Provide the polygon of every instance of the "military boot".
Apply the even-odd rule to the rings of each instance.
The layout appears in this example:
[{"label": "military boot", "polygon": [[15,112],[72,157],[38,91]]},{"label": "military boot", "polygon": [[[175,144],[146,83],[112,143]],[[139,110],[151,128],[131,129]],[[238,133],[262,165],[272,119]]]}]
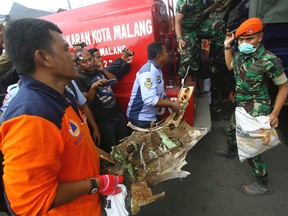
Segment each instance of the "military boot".
[{"label": "military boot", "polygon": [[228,148],[224,150],[217,150],[216,153],[223,157],[227,158],[228,159],[237,159],[238,157],[237,147],[235,147],[231,145],[230,146],[228,142]]},{"label": "military boot", "polygon": [[238,156],[237,152],[231,151],[228,149],[224,149],[226,150],[217,150],[216,153],[223,157],[227,158],[228,159],[237,159],[238,157]]},{"label": "military boot", "polygon": [[241,186],[241,191],[248,195],[254,196],[261,195],[268,195],[272,193],[272,188],[268,181],[268,174],[266,175],[261,177],[257,177],[257,181],[253,182],[252,184],[248,185]]}]

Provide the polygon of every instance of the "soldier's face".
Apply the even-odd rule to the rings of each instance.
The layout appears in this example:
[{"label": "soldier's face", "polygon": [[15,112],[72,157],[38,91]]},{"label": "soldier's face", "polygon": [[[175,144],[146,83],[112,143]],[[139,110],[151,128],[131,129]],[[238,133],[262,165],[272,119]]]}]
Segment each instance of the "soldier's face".
[{"label": "soldier's face", "polygon": [[253,45],[255,47],[261,42],[263,37],[263,33],[262,32],[254,35],[248,36],[239,36],[238,39],[238,46],[242,44],[243,43],[247,43]]}]

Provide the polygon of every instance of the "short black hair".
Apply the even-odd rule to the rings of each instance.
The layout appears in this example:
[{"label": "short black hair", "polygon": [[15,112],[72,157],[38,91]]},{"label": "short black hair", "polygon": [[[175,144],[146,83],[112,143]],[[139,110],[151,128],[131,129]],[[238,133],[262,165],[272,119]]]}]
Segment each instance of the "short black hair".
[{"label": "short black hair", "polygon": [[148,55],[148,59],[151,60],[155,59],[156,58],[158,54],[162,54],[163,50],[163,47],[164,43],[159,41],[157,42],[153,42],[150,44],[149,44],[147,49]]},{"label": "short black hair", "polygon": [[92,48],[87,51],[92,55],[90,56],[94,57],[94,52],[98,52],[100,51],[96,48]]},{"label": "short black hair", "polygon": [[42,49],[53,54],[51,44],[53,41],[53,37],[49,31],[55,31],[61,34],[63,33],[54,23],[44,20],[32,18],[24,18],[12,22],[5,28],[4,37],[5,50],[6,50],[12,62],[16,68],[19,74],[32,74],[35,72],[36,66],[33,56],[36,50]]},{"label": "short black hair", "polygon": [[73,48],[75,46],[80,46],[82,48],[86,47],[88,45],[83,41],[81,42],[80,42],[73,44]]},{"label": "short black hair", "polygon": [[79,64],[79,61],[82,60],[83,60],[83,53],[87,53],[86,52],[92,57],[93,57],[89,51],[84,48],[81,48],[77,50],[75,54],[76,54],[76,64]]},{"label": "short black hair", "polygon": [[81,48],[77,50],[75,54],[76,54],[77,57],[78,55],[84,53],[82,52],[87,52],[92,56],[88,50],[84,48]]}]

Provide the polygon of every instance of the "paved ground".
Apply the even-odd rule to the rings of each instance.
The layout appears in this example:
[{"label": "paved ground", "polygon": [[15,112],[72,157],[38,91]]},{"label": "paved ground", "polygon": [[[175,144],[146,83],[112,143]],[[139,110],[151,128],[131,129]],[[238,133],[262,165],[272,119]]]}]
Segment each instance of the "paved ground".
[{"label": "paved ground", "polygon": [[233,161],[219,157],[215,152],[217,149],[225,147],[226,142],[225,135],[225,129],[228,121],[222,119],[227,119],[227,113],[222,113],[216,119],[214,114],[211,132],[204,137],[189,153],[187,159],[188,164],[182,168],[192,173],[187,178],[180,180],[171,180],[160,184],[153,188],[154,194],[164,190],[166,194],[165,198],[160,199],[155,202],[143,207],[139,216],[174,216],[178,215],[185,216],[288,216],[288,207],[287,203],[288,197],[288,162],[287,158],[288,152],[287,140],[288,110],[286,106],[280,116],[282,121],[280,127],[279,134],[282,140],[282,144],[271,150],[263,154],[264,160],[267,162],[268,170],[273,188],[273,194],[268,196],[250,197],[244,194],[240,190],[240,186],[254,180],[247,162]]},{"label": "paved ground", "polygon": [[[273,194],[268,196],[252,197],[247,196],[240,191],[240,186],[247,183],[254,181],[247,163],[222,158],[215,154],[215,151],[220,148],[224,148],[226,143],[225,134],[225,130],[230,110],[228,104],[224,104],[225,111],[217,109],[212,112],[213,119],[211,132],[204,137],[189,153],[187,157],[188,164],[182,168],[192,173],[187,178],[172,180],[162,183],[152,188],[154,194],[164,191],[166,192],[166,196],[146,206],[142,207],[138,216],[242,216],[288,216],[288,207],[287,203],[288,197],[288,162],[287,158],[288,152],[287,138],[288,130],[288,107],[286,107],[280,115],[281,121],[279,133],[283,143],[277,147],[263,154],[264,158],[267,163],[268,169],[273,190]],[[5,215],[0,213],[0,216]]]}]

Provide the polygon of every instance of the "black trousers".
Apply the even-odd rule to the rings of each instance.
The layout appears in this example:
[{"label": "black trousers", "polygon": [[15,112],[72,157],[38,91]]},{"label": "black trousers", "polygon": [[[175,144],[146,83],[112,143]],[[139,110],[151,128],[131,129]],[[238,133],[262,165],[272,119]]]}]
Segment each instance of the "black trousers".
[{"label": "black trousers", "polygon": [[127,130],[127,124],[125,119],[121,113],[119,112],[115,117],[107,119],[107,120],[101,122],[97,122],[101,135],[101,141],[100,148],[105,151],[107,152],[111,152],[111,147],[118,144],[120,140],[124,138],[128,135]]}]

